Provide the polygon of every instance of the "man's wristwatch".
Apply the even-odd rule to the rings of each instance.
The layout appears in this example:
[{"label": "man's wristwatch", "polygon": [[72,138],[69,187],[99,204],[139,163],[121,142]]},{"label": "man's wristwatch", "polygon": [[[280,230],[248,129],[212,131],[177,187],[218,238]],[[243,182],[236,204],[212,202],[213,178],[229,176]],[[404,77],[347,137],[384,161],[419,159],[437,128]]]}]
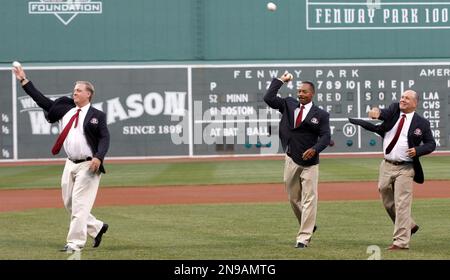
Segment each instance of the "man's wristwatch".
[{"label": "man's wristwatch", "polygon": [[21,83],[27,79],[26,77],[22,79],[21,78],[20,83]]}]

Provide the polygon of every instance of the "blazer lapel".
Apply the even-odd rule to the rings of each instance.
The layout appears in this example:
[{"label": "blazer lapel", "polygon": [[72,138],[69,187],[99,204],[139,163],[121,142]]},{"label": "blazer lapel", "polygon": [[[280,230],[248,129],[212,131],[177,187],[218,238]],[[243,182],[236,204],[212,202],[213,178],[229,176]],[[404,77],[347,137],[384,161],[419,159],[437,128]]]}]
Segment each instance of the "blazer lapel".
[{"label": "blazer lapel", "polygon": [[91,120],[94,113],[92,109],[92,107],[91,105],[88,111],[84,120],[83,127],[86,129],[88,122]]},{"label": "blazer lapel", "polygon": [[385,120],[382,125],[384,126],[384,130],[387,132],[391,130],[395,125],[399,119],[402,113],[401,112],[399,108],[400,107],[396,108],[392,118],[388,120]]},{"label": "blazer lapel", "polygon": [[310,110],[306,116],[303,122],[301,123],[306,122],[310,122],[310,121],[312,117],[315,113],[317,111],[317,107],[314,105],[313,104]]},{"label": "blazer lapel", "polygon": [[408,132],[407,136],[409,145],[411,147],[413,146],[412,143],[413,136],[418,124],[417,123],[418,120],[417,113],[414,113],[413,117],[412,118],[410,126]]},{"label": "blazer lapel", "polygon": [[[295,109],[299,107],[299,103],[296,104],[298,105],[288,105],[288,115],[289,128],[294,128],[295,118]],[[289,114],[289,112],[290,112],[292,113]]]},{"label": "blazer lapel", "polygon": [[414,113],[412,118],[408,133],[408,136],[413,134],[414,131],[417,125],[417,118],[416,113]]}]

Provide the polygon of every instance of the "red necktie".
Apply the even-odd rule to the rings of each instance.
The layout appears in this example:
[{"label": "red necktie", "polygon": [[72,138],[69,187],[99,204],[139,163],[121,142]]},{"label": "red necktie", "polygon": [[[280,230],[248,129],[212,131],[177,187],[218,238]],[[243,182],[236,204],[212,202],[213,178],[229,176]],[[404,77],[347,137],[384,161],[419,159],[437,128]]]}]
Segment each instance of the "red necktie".
[{"label": "red necktie", "polygon": [[299,127],[302,121],[302,117],[304,106],[305,105],[301,105],[301,108],[299,113],[296,119],[295,126],[296,128]]},{"label": "red necktie", "polygon": [[394,137],[391,141],[387,148],[386,149],[386,154],[389,154],[392,150],[395,145],[396,144],[399,137],[404,123],[406,118],[406,115],[404,114],[403,113],[399,123],[397,130]]},{"label": "red necktie", "polygon": [[58,154],[71,128],[74,121],[75,121],[74,129],[75,128],[76,128],[78,123],[79,113],[81,110],[82,109],[78,109],[76,113],[74,114],[66,125],[62,132],[57,139],[52,149],[52,154],[54,155]]}]

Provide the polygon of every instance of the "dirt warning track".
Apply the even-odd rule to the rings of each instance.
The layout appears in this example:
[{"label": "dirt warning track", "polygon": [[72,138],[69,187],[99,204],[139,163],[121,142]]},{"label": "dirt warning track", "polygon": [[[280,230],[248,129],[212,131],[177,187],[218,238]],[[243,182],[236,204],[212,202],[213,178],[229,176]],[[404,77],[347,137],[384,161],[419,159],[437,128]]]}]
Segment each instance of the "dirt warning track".
[{"label": "dirt warning track", "polygon": [[[287,194],[284,188],[284,184],[257,184],[235,185],[187,186],[141,187],[128,187],[124,188],[108,187],[100,187],[95,206],[156,205],[171,204],[238,203],[278,202],[287,201]],[[0,190],[0,212],[11,211],[18,211],[37,208],[62,208],[61,189],[38,189],[34,190]],[[319,183],[319,201],[348,200],[375,200],[379,199],[376,182],[341,182],[339,183]],[[427,181],[422,185],[414,185],[414,198],[450,198],[450,181]]]}]

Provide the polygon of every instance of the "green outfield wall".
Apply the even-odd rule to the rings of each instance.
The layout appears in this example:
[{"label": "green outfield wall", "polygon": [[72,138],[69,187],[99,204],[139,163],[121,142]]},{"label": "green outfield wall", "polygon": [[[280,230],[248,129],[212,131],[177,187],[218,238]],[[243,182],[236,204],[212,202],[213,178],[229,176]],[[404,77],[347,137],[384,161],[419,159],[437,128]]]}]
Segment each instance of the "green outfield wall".
[{"label": "green outfield wall", "polygon": [[17,84],[11,72],[11,61],[21,61],[30,79],[52,98],[70,96],[75,80],[91,80],[99,92],[93,105],[107,113],[109,127],[112,132],[110,157],[192,156],[277,154],[282,152],[277,138],[279,114],[268,108],[262,98],[272,78],[278,77],[286,70],[294,74],[294,80],[281,90],[283,96],[294,95],[301,80],[311,80],[317,84],[317,92],[314,102],[330,113],[333,144],[326,149],[325,153],[374,153],[382,151],[380,138],[348,123],[347,117],[365,118],[371,106],[385,107],[398,100],[402,91],[408,88],[416,90],[421,98],[418,111],[430,121],[439,152],[450,151],[449,109],[450,81],[450,1],[314,0],[272,0],[278,6],[275,11],[268,11],[265,0],[61,0],[1,0],[0,6],[0,160],[40,159],[49,157],[49,149],[60,129],[59,125],[46,123],[42,112]]},{"label": "green outfield wall", "polygon": [[[366,153],[379,153],[382,149],[382,138],[348,122],[348,117],[367,118],[368,111],[374,106],[382,108],[399,101],[401,93],[406,89],[414,88],[421,98],[417,111],[428,120],[439,152],[449,151],[449,97],[450,79],[445,75],[450,75],[450,63],[415,63],[253,64],[191,65],[135,65],[31,67],[25,65],[28,78],[51,99],[70,95],[73,89],[73,80],[91,80],[95,85],[96,95],[92,105],[106,113],[111,137],[111,147],[108,155],[112,157],[199,156],[240,155],[270,155],[282,153],[278,136],[280,115],[278,111],[270,109],[262,99],[273,78],[278,77],[285,71],[293,73],[295,79],[279,89],[281,97],[296,96],[297,89],[303,80],[314,80],[316,85],[314,103],[329,113],[332,143],[324,152],[337,154]],[[60,123],[51,124],[46,121],[44,113],[16,82],[9,68],[0,68],[0,80],[4,86],[0,90],[0,160],[48,158],[55,139],[61,130]]]},{"label": "green outfield wall", "polygon": [[450,57],[450,22],[449,17],[450,1],[397,1],[365,0],[356,1],[294,0],[273,1],[279,6],[275,12],[267,11],[265,0],[108,0],[61,1],[47,0],[2,0],[0,8],[0,63],[7,63],[16,59],[25,62],[131,62],[205,60],[308,60],[341,59],[437,59]]}]

